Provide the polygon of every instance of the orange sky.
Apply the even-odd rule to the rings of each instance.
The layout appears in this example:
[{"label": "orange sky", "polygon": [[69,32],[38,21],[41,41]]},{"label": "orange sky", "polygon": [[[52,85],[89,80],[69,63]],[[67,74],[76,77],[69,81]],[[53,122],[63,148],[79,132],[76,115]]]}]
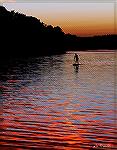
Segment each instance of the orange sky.
[{"label": "orange sky", "polygon": [[99,35],[106,34],[114,34],[115,32],[115,22],[114,3],[4,3],[3,5],[9,10],[14,10],[25,14],[34,16],[38,18],[43,22],[46,24],[50,24],[54,26],[58,26],[57,25],[61,27],[65,33],[69,33],[74,34],[81,36]]}]

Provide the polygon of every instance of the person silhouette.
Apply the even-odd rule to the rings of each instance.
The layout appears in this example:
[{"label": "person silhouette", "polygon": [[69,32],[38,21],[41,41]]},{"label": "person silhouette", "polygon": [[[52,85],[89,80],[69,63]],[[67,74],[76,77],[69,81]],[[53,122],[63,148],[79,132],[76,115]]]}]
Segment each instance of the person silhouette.
[{"label": "person silhouette", "polygon": [[77,54],[75,52],[74,59],[75,63],[78,64],[79,64],[79,58]]}]

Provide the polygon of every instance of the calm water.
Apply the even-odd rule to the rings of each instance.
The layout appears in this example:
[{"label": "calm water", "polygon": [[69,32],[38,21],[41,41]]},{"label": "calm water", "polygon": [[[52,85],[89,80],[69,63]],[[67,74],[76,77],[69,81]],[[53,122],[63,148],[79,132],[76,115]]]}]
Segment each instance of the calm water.
[{"label": "calm water", "polygon": [[102,145],[104,149],[116,149],[115,118],[115,73],[116,75],[115,66],[115,52],[79,52],[81,65],[78,68],[72,67],[74,52],[66,53],[68,54],[36,58],[30,58],[27,60],[18,60],[14,63],[10,63],[2,67],[0,74],[0,139],[0,149],[21,150],[26,148],[29,149],[43,149],[70,150],[74,149],[81,150],[95,148],[99,149]]}]

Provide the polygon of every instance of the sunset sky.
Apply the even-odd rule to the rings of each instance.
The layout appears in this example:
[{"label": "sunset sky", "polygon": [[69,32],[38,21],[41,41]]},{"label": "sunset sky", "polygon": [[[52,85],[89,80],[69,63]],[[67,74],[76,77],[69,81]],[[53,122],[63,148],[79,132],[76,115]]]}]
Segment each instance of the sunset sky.
[{"label": "sunset sky", "polygon": [[80,2],[74,3],[30,3],[19,3],[14,2],[12,3],[3,3],[3,7],[4,5],[7,9],[8,10],[13,10],[29,15],[33,16],[39,19],[46,24],[56,26],[60,26],[63,30],[66,33],[77,34],[75,35],[84,36],[100,35],[107,34],[114,34],[115,32],[115,10],[114,3],[78,3]]}]

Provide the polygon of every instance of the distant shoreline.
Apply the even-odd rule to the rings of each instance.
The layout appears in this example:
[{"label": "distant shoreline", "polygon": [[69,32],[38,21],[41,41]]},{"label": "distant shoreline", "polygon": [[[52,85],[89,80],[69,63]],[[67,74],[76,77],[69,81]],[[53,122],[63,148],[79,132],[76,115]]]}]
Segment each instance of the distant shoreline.
[{"label": "distant shoreline", "polygon": [[[98,49],[100,50],[96,49],[98,50],[85,50],[88,52],[115,52],[117,50],[107,50],[101,49],[103,50]],[[85,51],[84,50],[84,52],[85,52]]]},{"label": "distant shoreline", "polygon": [[73,51],[77,52],[81,51],[88,52],[113,52],[117,50],[117,43],[116,45],[117,39],[117,35],[104,35],[89,37],[79,37],[75,35],[69,34],[65,34],[62,29],[58,26],[54,27],[51,25],[47,25],[36,18],[31,16],[27,16],[24,14],[19,13],[14,11],[9,11],[4,7],[0,6],[0,20],[1,30],[0,34],[2,38],[1,39],[1,46],[3,49],[1,48],[1,54],[0,58],[5,58],[5,57],[9,58],[24,57],[43,56],[61,54],[67,53],[69,51]]},{"label": "distant shoreline", "polygon": [[92,52],[96,53],[100,52],[104,53],[107,52],[112,53],[117,52],[116,50],[84,50],[86,51],[82,50],[74,51],[71,50],[66,52],[67,54],[71,54],[81,52],[85,53],[86,52]]}]

